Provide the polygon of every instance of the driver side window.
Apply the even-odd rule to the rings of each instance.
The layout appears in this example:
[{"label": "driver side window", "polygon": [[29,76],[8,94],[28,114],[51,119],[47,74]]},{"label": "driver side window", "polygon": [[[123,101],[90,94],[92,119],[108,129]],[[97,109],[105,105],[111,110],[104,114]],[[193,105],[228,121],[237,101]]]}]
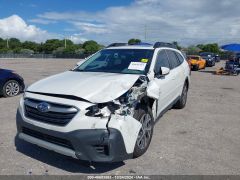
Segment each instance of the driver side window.
[{"label": "driver side window", "polygon": [[165,50],[161,50],[158,55],[157,58],[155,66],[155,72],[158,72],[160,69],[160,67],[166,67],[170,69],[169,60],[168,62],[168,57]]}]

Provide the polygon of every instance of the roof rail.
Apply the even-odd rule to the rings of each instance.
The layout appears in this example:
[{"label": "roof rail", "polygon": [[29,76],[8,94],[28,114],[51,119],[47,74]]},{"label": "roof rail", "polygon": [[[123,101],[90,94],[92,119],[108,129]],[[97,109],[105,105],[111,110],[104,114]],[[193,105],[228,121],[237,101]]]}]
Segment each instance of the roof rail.
[{"label": "roof rail", "polygon": [[125,43],[113,43],[109,45],[108,44],[107,48],[112,47],[126,46],[129,44]]},{"label": "roof rail", "polygon": [[136,43],[128,44],[131,45],[144,46],[154,46],[152,44],[144,42],[140,42]]},{"label": "roof rail", "polygon": [[156,42],[153,47],[154,48],[167,47],[177,49],[177,46],[173,44],[164,42]]}]

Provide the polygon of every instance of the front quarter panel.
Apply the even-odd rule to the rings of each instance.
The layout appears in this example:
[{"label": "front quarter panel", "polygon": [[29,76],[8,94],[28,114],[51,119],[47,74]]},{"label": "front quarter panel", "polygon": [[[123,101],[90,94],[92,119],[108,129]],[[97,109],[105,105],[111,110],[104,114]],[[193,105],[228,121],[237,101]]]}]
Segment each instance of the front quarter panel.
[{"label": "front quarter panel", "polygon": [[108,127],[116,129],[120,131],[123,137],[124,143],[128,154],[133,153],[136,142],[140,129],[142,126],[140,122],[132,117],[127,115],[128,116],[112,115],[111,119],[108,124]]}]

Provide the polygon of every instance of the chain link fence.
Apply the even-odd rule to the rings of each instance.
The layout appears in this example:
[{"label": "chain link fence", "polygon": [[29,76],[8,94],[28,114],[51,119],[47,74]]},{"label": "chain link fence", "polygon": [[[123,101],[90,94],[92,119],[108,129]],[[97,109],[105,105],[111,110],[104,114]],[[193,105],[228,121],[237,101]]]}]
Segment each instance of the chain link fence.
[{"label": "chain link fence", "polygon": [[0,56],[0,58],[37,58],[41,59],[52,58],[58,58],[75,59],[83,59],[89,56],[91,54],[25,54],[9,53],[1,53]]}]

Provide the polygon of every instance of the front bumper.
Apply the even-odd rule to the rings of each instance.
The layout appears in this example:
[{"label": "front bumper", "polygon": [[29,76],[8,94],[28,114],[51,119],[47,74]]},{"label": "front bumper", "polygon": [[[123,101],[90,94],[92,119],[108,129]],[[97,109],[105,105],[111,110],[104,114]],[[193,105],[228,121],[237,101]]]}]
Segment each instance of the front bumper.
[{"label": "front bumper", "polygon": [[198,64],[191,64],[191,70],[197,70],[199,66]]},{"label": "front bumper", "polygon": [[83,160],[97,162],[113,162],[122,161],[133,157],[132,154],[127,154],[122,135],[118,130],[113,128],[103,129],[87,129],[77,130],[69,132],[59,132],[38,127],[28,123],[24,121],[19,111],[18,110],[16,117],[17,123],[18,137],[24,140],[37,145],[71,157]]},{"label": "front bumper", "polygon": [[206,66],[210,67],[209,66],[211,67],[212,66],[214,65],[214,61],[206,61]]}]

